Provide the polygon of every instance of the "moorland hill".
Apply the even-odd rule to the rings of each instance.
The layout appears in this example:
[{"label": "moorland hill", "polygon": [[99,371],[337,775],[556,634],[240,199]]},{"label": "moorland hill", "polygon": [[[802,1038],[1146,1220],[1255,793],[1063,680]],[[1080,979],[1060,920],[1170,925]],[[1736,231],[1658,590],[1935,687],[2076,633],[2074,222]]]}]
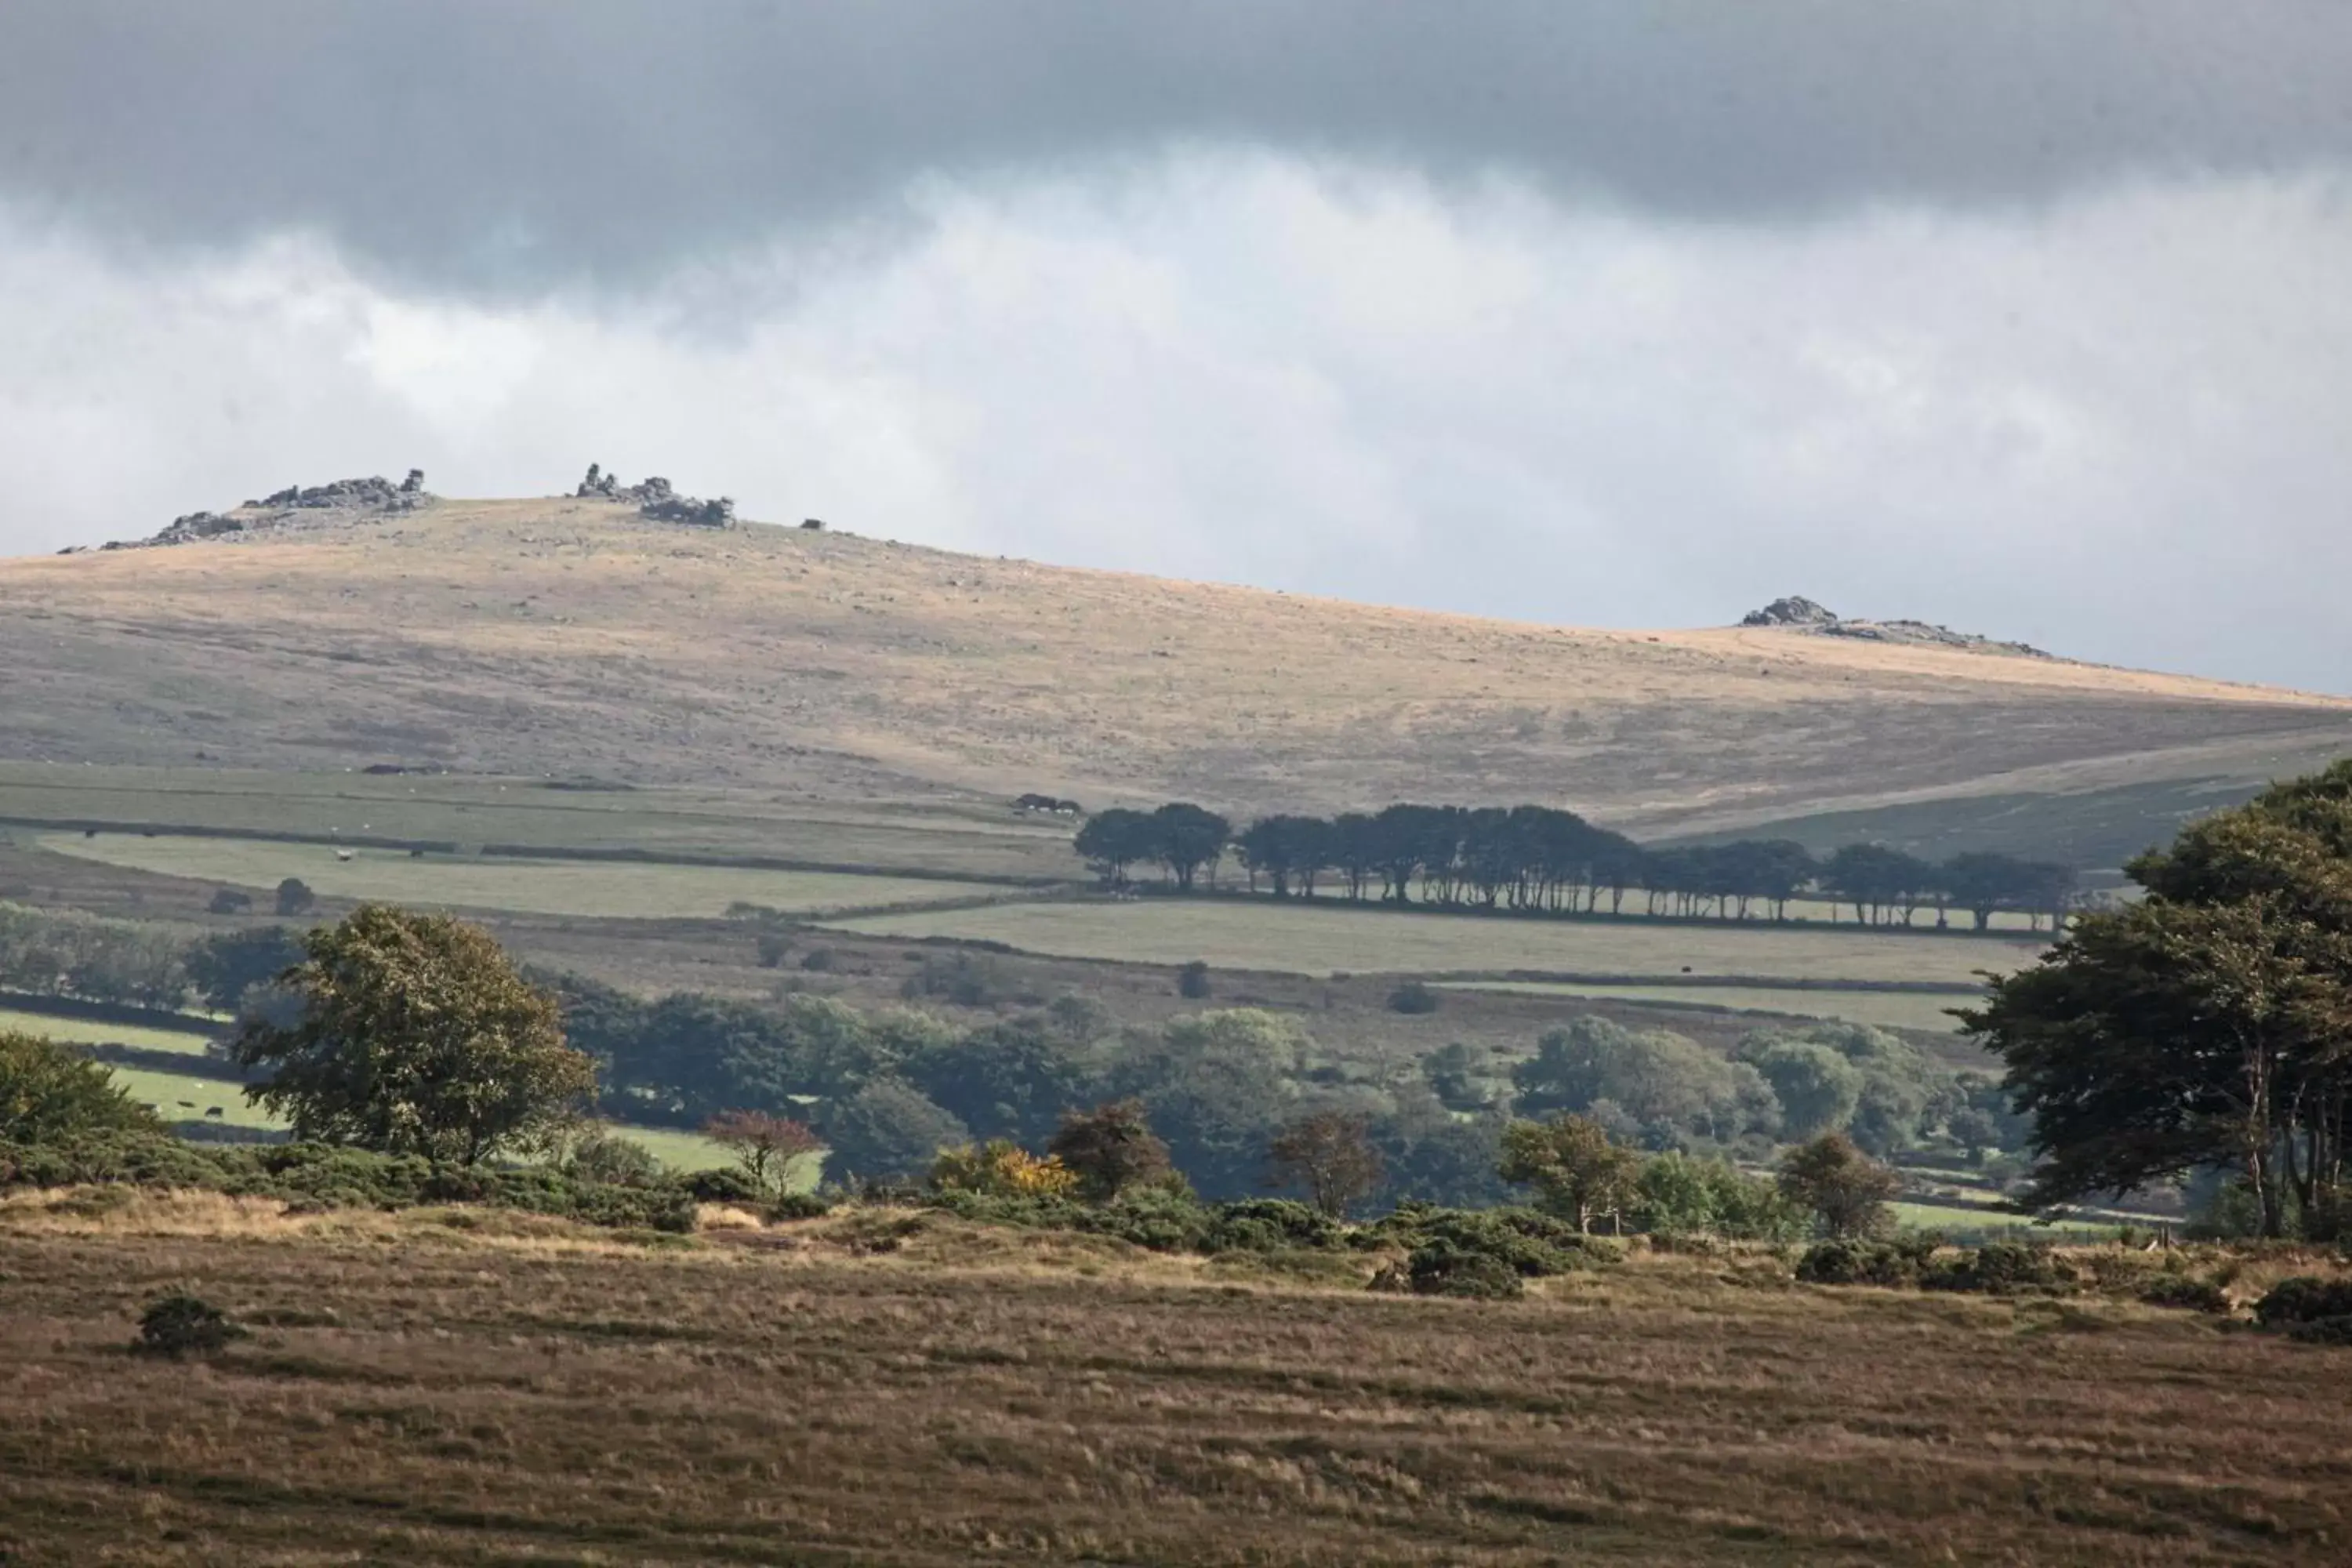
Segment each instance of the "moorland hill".
[{"label": "moorland hill", "polygon": [[0,561],[0,756],[313,770],[383,764],[882,798],[1044,791],[1096,804],[1186,796],[1232,810],[1356,808],[1402,799],[1560,804],[1645,835],[1715,831],[1798,817],[2069,798],[2222,799],[2352,746],[2352,700],[1932,644],[1812,636],[1783,626],[1647,632],[1548,626],[955,553],[840,533],[748,524],[714,529],[653,521],[626,500],[593,497],[439,501],[379,513],[306,512],[285,528],[231,531],[174,546]]}]

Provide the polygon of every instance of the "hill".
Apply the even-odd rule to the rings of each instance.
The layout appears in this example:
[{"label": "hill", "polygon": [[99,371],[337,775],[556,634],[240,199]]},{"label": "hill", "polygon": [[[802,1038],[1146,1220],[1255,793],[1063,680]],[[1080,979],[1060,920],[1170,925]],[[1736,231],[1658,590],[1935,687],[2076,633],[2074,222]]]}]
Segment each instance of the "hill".
[{"label": "hill", "polygon": [[1715,832],[1828,813],[1967,816],[1971,803],[2101,801],[2104,815],[2161,819],[2352,747],[2352,700],[1926,644],[1817,637],[1774,626],[1646,633],[1552,627],[960,554],[847,535],[754,525],[713,530],[648,521],[623,501],[594,499],[439,500],[384,514],[307,513],[299,527],[157,548],[0,562],[0,661],[10,672],[0,757],[314,771],[382,764],[877,800],[1045,791],[1097,804],[1185,796],[1233,810],[1355,807],[1408,798],[1557,803],[1648,836]]}]

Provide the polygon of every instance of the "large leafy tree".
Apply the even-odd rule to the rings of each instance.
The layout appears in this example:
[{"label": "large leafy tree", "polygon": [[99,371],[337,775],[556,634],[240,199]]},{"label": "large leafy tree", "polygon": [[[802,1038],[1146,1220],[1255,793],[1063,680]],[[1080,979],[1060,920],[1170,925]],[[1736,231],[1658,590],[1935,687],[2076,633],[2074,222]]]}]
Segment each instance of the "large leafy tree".
[{"label": "large leafy tree", "polygon": [[234,1047],[239,1063],[268,1075],[246,1089],[248,1098],[289,1118],[299,1136],[471,1164],[547,1129],[584,1103],[595,1086],[593,1062],[565,1043],[555,996],[526,982],[487,931],[452,918],[370,903],[304,938],[305,959],[283,981],[300,1006],[291,1024],[256,1023],[241,1035]]},{"label": "large leafy tree", "polygon": [[2168,848],[2141,857],[2129,868],[2149,896],[2125,910],[2082,916],[2039,965],[1991,984],[1982,1007],[1962,1015],[1965,1027],[2004,1058],[2007,1088],[2033,1125],[2033,1144],[2042,1157],[2028,1201],[2042,1207],[2135,1186],[2202,1167],[2235,1167],[2254,1194],[2264,1235],[2336,1229],[2352,1084],[2352,762],[2273,788],[2242,807],[2191,824]]}]

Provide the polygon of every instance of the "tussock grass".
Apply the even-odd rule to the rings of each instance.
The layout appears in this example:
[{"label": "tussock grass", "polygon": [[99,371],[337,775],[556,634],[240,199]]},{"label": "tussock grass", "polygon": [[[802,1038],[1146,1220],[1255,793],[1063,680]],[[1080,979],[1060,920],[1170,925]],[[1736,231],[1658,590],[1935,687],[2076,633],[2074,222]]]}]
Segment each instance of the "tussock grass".
[{"label": "tussock grass", "polygon": [[[1790,1285],[1768,1254],[1631,1255],[1622,1268],[1550,1280],[1517,1302],[1374,1296],[1347,1283],[1230,1277],[1222,1266],[928,1216],[896,1252],[852,1252],[851,1237],[901,1216],[852,1214],[664,1249],[524,1215],[467,1230],[429,1215],[268,1217],[218,1200],[80,1215],[57,1196],[0,1205],[0,1472],[9,1479],[0,1540],[26,1560],[1352,1563],[1528,1564],[1577,1558],[1627,1563],[2302,1563],[2333,1560],[2347,1527],[2339,1462],[2352,1434],[2333,1352],[2124,1303],[2007,1301]],[[192,1283],[255,1335],[205,1366],[159,1365],[122,1352],[142,1301]]]}]

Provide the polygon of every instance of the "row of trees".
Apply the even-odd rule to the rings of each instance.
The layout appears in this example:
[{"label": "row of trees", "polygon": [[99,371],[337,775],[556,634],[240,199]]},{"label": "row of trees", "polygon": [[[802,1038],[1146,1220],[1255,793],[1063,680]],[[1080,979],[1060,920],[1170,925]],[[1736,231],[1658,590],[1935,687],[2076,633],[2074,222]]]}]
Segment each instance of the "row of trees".
[{"label": "row of trees", "polygon": [[1944,926],[1951,910],[1966,910],[1982,931],[1997,911],[2015,911],[2056,927],[2075,898],[2074,874],[2063,867],[1979,851],[1935,863],[1879,844],[1853,844],[1820,858],[1793,840],[1749,840],[1710,846],[1652,849],[1565,810],[1533,805],[1475,808],[1397,805],[1373,814],[1265,816],[1236,833],[1228,819],[1191,803],[1172,803],[1150,813],[1118,807],[1097,814],[1076,834],[1076,849],[1108,884],[1125,887],[1138,866],[1158,866],[1177,891],[1191,891],[1205,878],[1212,886],[1226,853],[1236,856],[1254,892],[1263,880],[1276,898],[1313,898],[1328,883],[1351,900],[1558,913],[1625,912],[1629,896],[1639,894],[1646,915],[1784,920],[1790,901],[1810,893],[1852,910],[1858,923],[1911,925],[1927,910]]},{"label": "row of trees", "polygon": [[302,958],[299,932],[281,926],[252,927],[188,939],[160,924],[0,903],[0,991],[165,1009],[180,1008],[194,1001],[221,1011],[235,1010],[250,986],[266,981]]}]

